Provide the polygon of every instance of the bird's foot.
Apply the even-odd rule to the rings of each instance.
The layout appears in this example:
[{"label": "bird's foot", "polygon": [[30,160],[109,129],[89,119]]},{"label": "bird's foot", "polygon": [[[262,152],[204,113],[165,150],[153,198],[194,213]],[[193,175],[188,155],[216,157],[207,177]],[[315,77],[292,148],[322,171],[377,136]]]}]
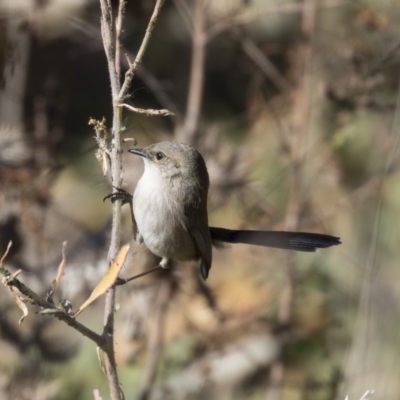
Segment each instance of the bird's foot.
[{"label": "bird's foot", "polygon": [[121,188],[113,186],[115,190],[115,192],[109,194],[103,198],[103,202],[108,199],[110,199],[113,204],[118,199],[122,201],[122,205],[129,203],[133,202],[132,201],[133,196],[125,190]]}]

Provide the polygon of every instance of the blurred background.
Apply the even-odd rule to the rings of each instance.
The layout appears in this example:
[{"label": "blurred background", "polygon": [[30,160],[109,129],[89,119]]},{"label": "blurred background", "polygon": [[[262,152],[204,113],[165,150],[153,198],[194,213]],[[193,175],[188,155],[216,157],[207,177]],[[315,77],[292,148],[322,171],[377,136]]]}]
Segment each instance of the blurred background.
[{"label": "blurred background", "polygon": [[[116,320],[116,354],[122,387],[127,399],[204,399],[329,400],[360,399],[368,389],[375,390],[373,400],[399,400],[400,294],[399,244],[400,180],[399,164],[400,106],[400,5],[398,0],[166,0],[126,103],[136,107],[172,110],[176,117],[149,117],[124,110],[124,138],[136,138],[139,147],[162,140],[179,140],[197,147],[207,161],[211,182],[209,201],[210,224],[229,228],[299,230],[340,235],[343,245],[315,253],[301,254],[241,245],[214,251],[213,267],[206,283],[200,281],[197,265],[185,264],[118,288]],[[0,256],[10,239],[14,243],[5,265],[13,271],[23,269],[21,279],[38,293],[46,293],[60,263],[62,242],[67,240],[67,269],[58,296],[71,300],[76,310],[106,271],[112,206],[101,199],[113,189],[95,157],[96,144],[89,118],[111,120],[110,84],[100,31],[100,5],[96,0],[0,0]],[[96,387],[108,399],[107,382],[99,366],[94,345],[57,320],[32,313],[19,326],[20,311],[4,286],[0,291],[0,398],[5,399],[92,399]],[[156,2],[149,0],[128,0],[124,14],[121,64],[124,72],[127,66],[125,54],[133,61]],[[127,277],[156,265],[157,260],[132,241],[129,210],[125,209],[124,242],[130,242],[133,249],[122,275]],[[142,161],[124,152],[125,189],[131,192],[142,172]],[[101,333],[103,298],[78,317],[81,322]],[[124,150],[134,147],[128,140]]]}]

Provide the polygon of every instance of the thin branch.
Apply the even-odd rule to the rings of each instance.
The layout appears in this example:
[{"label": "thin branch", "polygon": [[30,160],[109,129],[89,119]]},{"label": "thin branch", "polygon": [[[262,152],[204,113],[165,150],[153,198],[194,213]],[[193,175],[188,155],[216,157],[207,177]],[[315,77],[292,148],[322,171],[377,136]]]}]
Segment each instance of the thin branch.
[{"label": "thin branch", "polygon": [[269,377],[269,383],[266,396],[267,400],[280,400],[280,388],[284,375],[284,366],[281,360],[278,360],[273,363],[270,370]]},{"label": "thin branch", "polygon": [[162,351],[164,326],[165,318],[169,301],[171,297],[173,283],[170,275],[168,278],[162,280],[156,304],[156,310],[152,326],[150,330],[150,336],[148,340],[148,352],[145,373],[145,382],[140,396],[140,400],[147,400],[151,398],[151,391],[154,386],[159,359]]},{"label": "thin branch", "polygon": [[[206,41],[210,41],[220,34],[236,25],[241,25],[248,24],[260,19],[281,14],[285,14],[298,13],[302,12],[303,6],[303,2],[296,2],[292,3],[283,4],[263,10],[258,10],[254,13],[241,14],[218,21],[215,25],[208,30],[207,34]],[[349,0],[325,0],[318,3],[318,9],[338,7],[349,3]]]},{"label": "thin branch", "polygon": [[[158,79],[149,71],[148,71],[143,64],[137,72],[138,75],[154,95],[160,104],[167,109],[171,111],[172,115],[176,116],[175,120],[178,125],[181,123],[182,117],[181,113],[176,105],[166,91],[163,86],[159,79]],[[128,67],[132,64],[129,58],[134,58],[134,54],[131,52],[127,52],[126,57]]]},{"label": "thin branch", "polygon": [[[293,137],[291,145],[291,184],[285,224],[285,229],[297,231],[299,224],[300,214],[303,203],[303,167],[306,153],[305,146],[309,124],[311,73],[311,66],[313,51],[313,38],[315,27],[317,0],[305,0],[302,4],[301,40],[296,57],[298,74],[297,79],[297,87],[294,94],[293,115]],[[295,284],[295,254],[290,254],[287,259],[286,282],[280,300],[278,318],[280,325],[285,326],[292,321]],[[270,369],[270,386],[267,397],[268,400],[280,399],[281,394],[281,388],[284,377],[285,367],[282,361],[278,361]]]},{"label": "thin branch", "polygon": [[116,25],[116,46],[115,55],[116,69],[116,73],[118,80],[120,80],[121,60],[120,54],[121,44],[121,38],[122,26],[123,14],[125,10],[125,6],[126,4],[125,0],[120,0],[119,2],[118,13],[115,25]]},{"label": "thin branch", "polygon": [[170,111],[166,109],[162,109],[158,110],[154,109],[147,109],[137,108],[124,103],[117,106],[122,107],[124,107],[135,113],[144,114],[148,116],[173,116],[174,114]]},{"label": "thin branch", "polygon": [[125,285],[126,284],[132,281],[149,274],[159,270],[162,269],[164,269],[159,265],[157,266],[152,268],[136,275],[129,278],[124,279],[122,278],[117,279],[115,286]]},{"label": "thin branch", "polygon": [[297,62],[298,80],[297,88],[294,94],[293,117],[293,140],[291,148],[291,161],[292,175],[291,190],[288,207],[288,211],[285,223],[287,230],[296,230],[298,226],[301,205],[302,189],[302,169],[305,157],[305,145],[309,123],[310,100],[311,72],[312,50],[313,52],[312,39],[315,25],[316,9],[316,0],[306,0],[303,4],[303,14],[301,30],[302,36],[302,43],[300,43],[296,57]]},{"label": "thin branch", "polygon": [[[24,143],[22,134],[24,130],[23,125],[24,101],[27,84],[26,84],[30,51],[31,47],[31,35],[22,15],[15,14],[10,18],[4,18],[2,32],[3,40],[6,40],[3,45],[7,51],[7,55],[2,62],[2,83],[0,89],[0,126],[5,127],[12,128],[17,136],[13,138],[17,142]],[[28,153],[28,150],[24,150],[20,153]]]},{"label": "thin branch", "polygon": [[70,315],[61,309],[54,306],[54,304],[44,299],[16,278],[4,267],[0,267],[0,274],[3,275],[3,284],[9,287],[16,288],[21,293],[29,299],[31,303],[40,307],[43,309],[39,314],[46,315],[53,315],[59,320],[64,322],[80,333],[94,342],[101,348],[104,344],[104,338],[77,321]]},{"label": "thin branch", "polygon": [[112,15],[112,9],[109,0],[100,0],[101,10],[101,30],[103,41],[103,43],[107,59],[111,83],[112,95],[113,99],[117,97],[117,90],[119,87],[118,79],[115,63],[114,31]]},{"label": "thin branch", "polygon": [[234,33],[241,45],[243,50],[247,55],[259,68],[264,74],[268,78],[272,81],[277,88],[279,90],[284,94],[289,94],[291,89],[285,78],[281,75],[279,71],[268,58],[256,45],[249,37],[244,36],[242,32],[239,32],[239,28],[235,28]]},{"label": "thin branch", "polygon": [[134,62],[131,64],[129,69],[126,73],[124,82],[118,96],[119,104],[123,101],[128,91],[131,84],[133,78],[141,62],[149,42],[159,14],[160,10],[163,5],[165,0],[157,0],[155,7],[147,28],[146,33],[143,40]]},{"label": "thin branch", "polygon": [[183,128],[179,133],[179,139],[177,140],[184,141],[190,145],[195,145],[197,140],[198,132],[198,127],[202,102],[204,74],[205,52],[205,47],[206,43],[205,38],[205,23],[206,17],[205,0],[196,0],[195,7],[194,24],[192,44],[193,45],[189,88],[188,101],[185,120]]},{"label": "thin branch", "polygon": [[182,18],[187,29],[191,36],[193,33],[193,21],[189,7],[186,1],[184,0],[174,0],[175,5]]},{"label": "thin branch", "polygon": [[[122,141],[121,137],[122,125],[122,109],[121,104],[129,89],[134,75],[143,57],[148,44],[158,16],[164,0],[157,0],[153,13],[137,56],[134,63],[130,65],[121,89],[119,77],[119,57],[117,61],[114,49],[114,41],[119,48],[119,37],[122,26],[122,14],[123,6],[121,2],[125,0],[120,0],[117,21],[116,34],[114,30],[111,5],[109,0],[100,0],[102,14],[101,21],[101,31],[108,64],[111,85],[113,112],[111,154],[111,181],[114,186],[121,187],[123,178],[122,159]],[[120,387],[117,372],[114,350],[114,320],[115,298],[115,285],[106,293],[103,335],[105,339],[104,352],[104,365],[109,385],[112,400],[122,400],[124,396]],[[114,201],[113,207],[111,239],[108,257],[109,263],[116,257],[121,242],[121,209],[122,201]],[[119,49],[116,54],[119,56]]]},{"label": "thin branch", "polygon": [[[100,0],[102,14],[101,19],[101,29],[103,42],[108,64],[111,86],[113,110],[112,137],[111,162],[111,178],[113,185],[120,187],[122,183],[122,147],[120,134],[122,125],[122,120],[121,109],[115,106],[120,88],[120,84],[117,72],[114,47],[114,39],[115,35],[114,30],[112,13],[112,9],[109,1],[104,0]],[[106,293],[103,328],[103,336],[105,340],[104,351],[104,365],[108,381],[111,400],[122,400],[124,396],[120,388],[114,351],[114,320],[115,298],[115,287],[113,287]],[[112,226],[111,239],[108,257],[109,263],[114,259],[120,246],[121,228],[121,202],[118,201],[113,204]]]}]

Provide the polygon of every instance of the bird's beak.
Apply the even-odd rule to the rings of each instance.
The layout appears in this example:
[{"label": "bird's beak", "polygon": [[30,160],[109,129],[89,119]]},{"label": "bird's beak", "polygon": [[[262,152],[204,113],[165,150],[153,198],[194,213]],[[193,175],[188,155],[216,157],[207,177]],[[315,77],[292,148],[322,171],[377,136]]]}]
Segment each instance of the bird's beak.
[{"label": "bird's beak", "polygon": [[144,158],[148,158],[148,156],[146,152],[145,153],[144,149],[136,148],[132,149],[129,149],[128,151],[133,154],[138,155]]}]

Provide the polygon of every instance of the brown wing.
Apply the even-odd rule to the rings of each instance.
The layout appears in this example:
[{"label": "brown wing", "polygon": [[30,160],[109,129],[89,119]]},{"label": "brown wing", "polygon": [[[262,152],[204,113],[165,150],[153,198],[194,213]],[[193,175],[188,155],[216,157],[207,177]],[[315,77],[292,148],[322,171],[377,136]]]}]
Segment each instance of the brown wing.
[{"label": "brown wing", "polygon": [[184,228],[192,237],[198,251],[198,255],[201,261],[200,270],[202,278],[206,281],[212,262],[212,246],[211,237],[208,225],[208,218],[206,208],[206,204],[201,204],[201,202],[191,202],[191,207],[185,208],[184,211],[184,217],[180,222]]},{"label": "brown wing", "polygon": [[188,230],[195,242],[201,261],[200,270],[202,278],[205,280],[207,279],[212,262],[212,252],[211,239],[208,227],[207,225],[206,229],[189,228]]},{"label": "brown wing", "polygon": [[181,204],[185,204],[183,221],[180,221],[184,227],[190,234],[193,239],[198,251],[198,255],[201,260],[200,270],[203,280],[207,279],[212,262],[212,246],[211,237],[208,225],[207,202],[209,179],[207,169],[203,158],[198,152],[192,149],[192,154],[197,161],[191,165],[192,172],[197,178],[185,181],[186,190],[180,193],[184,200]]}]

